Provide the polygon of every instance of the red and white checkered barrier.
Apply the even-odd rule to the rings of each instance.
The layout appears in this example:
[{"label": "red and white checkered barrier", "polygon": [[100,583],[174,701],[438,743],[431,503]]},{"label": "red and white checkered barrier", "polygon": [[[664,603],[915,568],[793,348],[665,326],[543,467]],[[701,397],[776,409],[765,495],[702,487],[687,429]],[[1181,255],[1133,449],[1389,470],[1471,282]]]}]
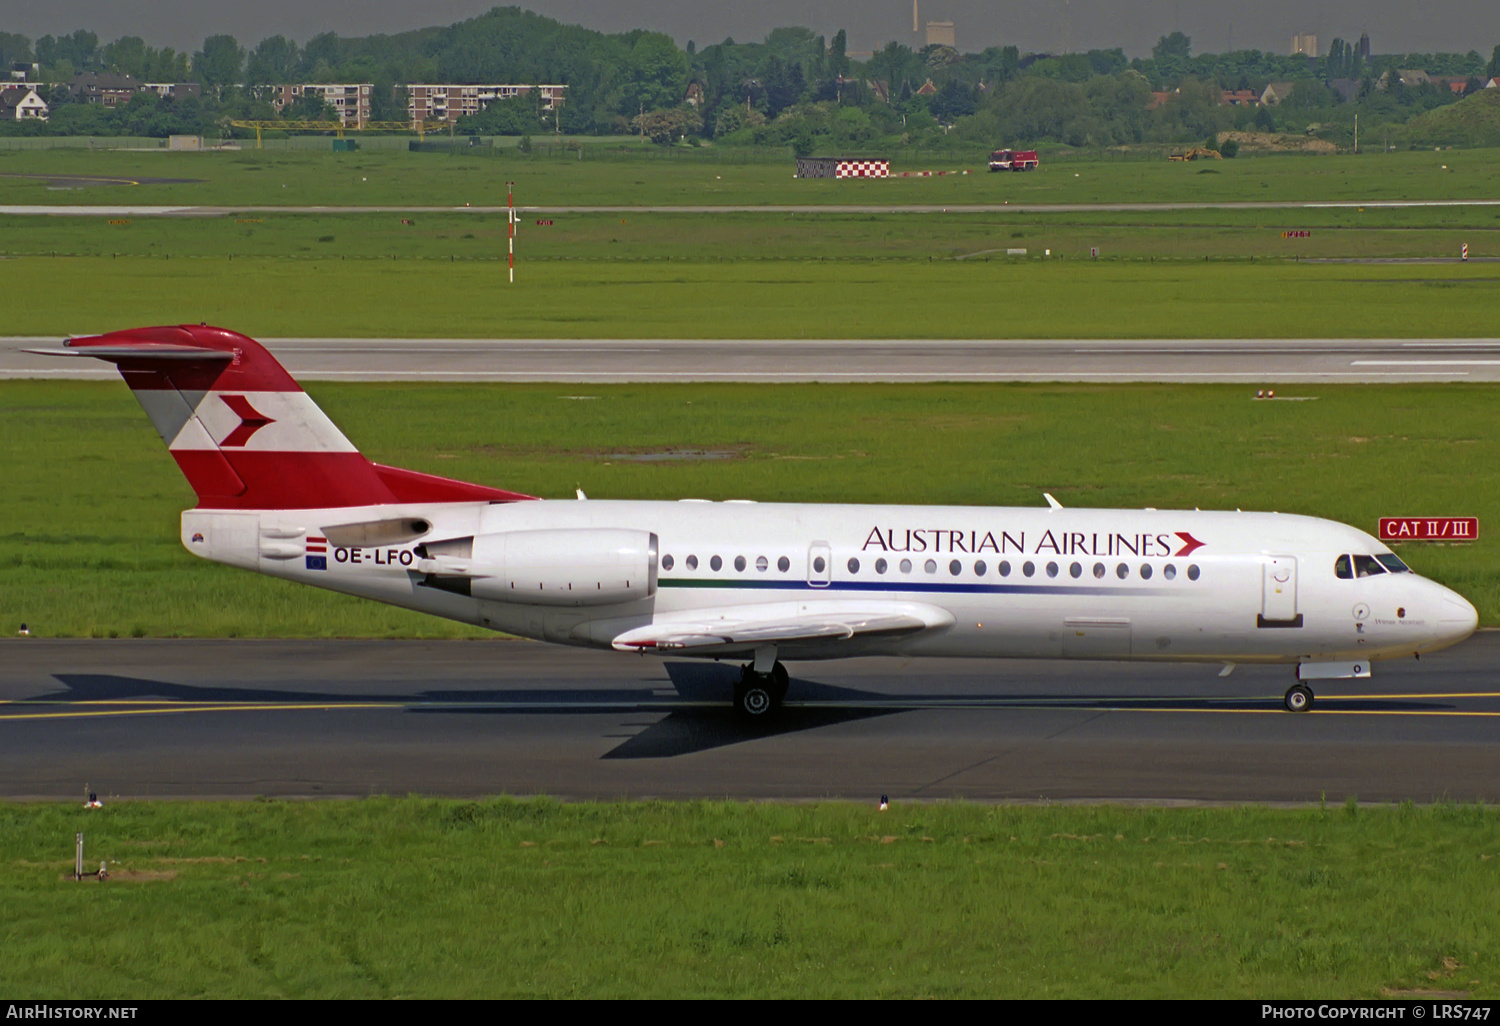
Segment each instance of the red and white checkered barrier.
[{"label": "red and white checkered barrier", "polygon": [[869,159],[808,157],[810,158],[797,158],[797,178],[886,178],[890,176],[888,159]]}]

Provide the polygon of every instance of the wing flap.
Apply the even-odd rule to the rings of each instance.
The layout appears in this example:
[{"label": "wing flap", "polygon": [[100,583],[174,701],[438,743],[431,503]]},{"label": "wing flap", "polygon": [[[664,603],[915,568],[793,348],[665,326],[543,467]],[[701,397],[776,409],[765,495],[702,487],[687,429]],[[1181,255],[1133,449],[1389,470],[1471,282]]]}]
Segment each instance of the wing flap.
[{"label": "wing flap", "polygon": [[874,636],[895,637],[950,626],[954,619],[946,610],[915,604],[894,603],[881,607],[813,609],[793,615],[769,615],[750,607],[725,610],[699,610],[689,619],[665,619],[615,636],[611,646],[619,651],[729,649],[761,644],[781,644],[825,640],[835,642]]}]

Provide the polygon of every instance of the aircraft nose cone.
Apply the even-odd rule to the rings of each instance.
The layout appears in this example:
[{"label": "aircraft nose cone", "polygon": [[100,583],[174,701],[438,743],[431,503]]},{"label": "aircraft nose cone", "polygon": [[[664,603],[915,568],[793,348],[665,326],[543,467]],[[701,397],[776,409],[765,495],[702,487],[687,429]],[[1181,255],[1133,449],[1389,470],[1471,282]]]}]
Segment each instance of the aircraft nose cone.
[{"label": "aircraft nose cone", "polygon": [[1459,638],[1467,637],[1477,629],[1478,619],[1477,609],[1469,602],[1456,594],[1450,593],[1442,599],[1440,620],[1444,628],[1451,629],[1452,633]]}]

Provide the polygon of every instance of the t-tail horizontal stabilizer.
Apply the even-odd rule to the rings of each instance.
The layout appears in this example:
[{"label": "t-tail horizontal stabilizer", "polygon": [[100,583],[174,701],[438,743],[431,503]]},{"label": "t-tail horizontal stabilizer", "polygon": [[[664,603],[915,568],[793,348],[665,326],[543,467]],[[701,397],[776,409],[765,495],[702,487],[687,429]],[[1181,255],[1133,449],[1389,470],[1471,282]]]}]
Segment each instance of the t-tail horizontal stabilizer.
[{"label": "t-tail horizontal stabilizer", "polygon": [[87,356],[114,362],[197,494],[199,508],[260,510],[357,507],[404,503],[477,501],[506,502],[532,498],[523,494],[376,464],[364,457],[265,348],[245,335],[203,324],[141,328],[69,340],[64,348],[28,350],[46,355]]}]

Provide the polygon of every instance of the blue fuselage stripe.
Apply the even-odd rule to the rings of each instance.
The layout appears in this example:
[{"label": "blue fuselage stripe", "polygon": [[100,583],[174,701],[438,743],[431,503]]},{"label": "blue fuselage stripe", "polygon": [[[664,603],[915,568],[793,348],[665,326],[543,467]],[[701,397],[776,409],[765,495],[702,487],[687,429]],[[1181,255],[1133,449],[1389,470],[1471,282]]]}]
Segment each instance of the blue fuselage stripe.
[{"label": "blue fuselage stripe", "polygon": [[1101,585],[1027,584],[979,584],[896,581],[839,581],[823,584],[800,581],[711,580],[682,578],[659,578],[658,585],[663,588],[822,591],[996,595],[1008,594],[1105,596],[1130,596],[1161,595],[1178,589],[1170,587],[1125,587]]}]

